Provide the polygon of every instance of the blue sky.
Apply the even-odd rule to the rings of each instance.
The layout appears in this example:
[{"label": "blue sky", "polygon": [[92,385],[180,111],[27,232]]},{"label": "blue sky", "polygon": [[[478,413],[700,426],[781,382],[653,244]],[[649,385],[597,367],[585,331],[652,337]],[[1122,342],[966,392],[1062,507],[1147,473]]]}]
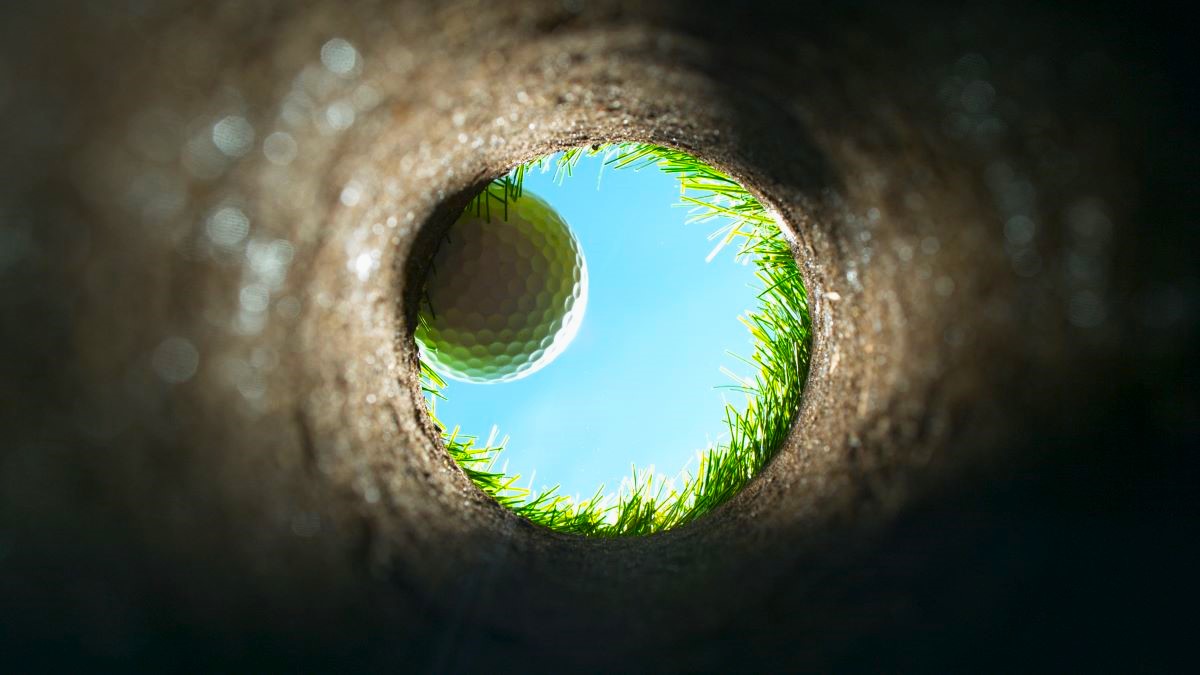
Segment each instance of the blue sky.
[{"label": "blue sky", "polygon": [[654,168],[613,170],[600,156],[582,158],[572,175],[556,183],[553,171],[526,176],[525,187],[554,206],[578,237],[589,269],[589,302],[579,335],[559,358],[535,374],[514,382],[483,385],[452,381],[444,391],[447,399],[436,404],[441,421],[485,440],[494,424],[509,441],[499,463],[522,476],[521,485],[544,489],[559,484],[563,494],[589,497],[602,482],[611,493],[636,465],[673,477],[711,442],[725,439],[724,399],[744,408],[744,394],[714,387],[732,383],[719,369],[723,366],[743,376],[751,369],[725,352],[748,356],[753,348],[749,333],[736,318],[756,305],[754,267],[735,262],[732,245],[707,264],[704,260],[715,245],[706,236],[720,225],[716,221],[686,224],[688,210],[679,206],[678,180]]}]

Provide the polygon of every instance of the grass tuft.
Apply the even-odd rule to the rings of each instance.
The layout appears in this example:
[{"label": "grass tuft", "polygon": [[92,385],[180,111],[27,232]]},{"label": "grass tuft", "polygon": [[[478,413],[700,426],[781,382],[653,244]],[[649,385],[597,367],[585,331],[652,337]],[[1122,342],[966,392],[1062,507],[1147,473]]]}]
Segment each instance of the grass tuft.
[{"label": "grass tuft", "polygon": [[[449,430],[436,418],[436,401],[447,384],[422,359],[421,378],[432,416],[442,433],[446,449],[475,485],[505,507],[535,523],[562,532],[591,536],[645,535],[669,529],[701,517],[738,492],[770,460],[791,429],[808,371],[811,340],[811,325],[806,292],[789,243],[765,207],[733,179],[684,152],[650,144],[624,143],[575,148],[561,153],[554,165],[557,180],[571,175],[580,157],[604,152],[613,169],[637,169],[655,166],[679,179],[682,203],[693,210],[688,222],[713,222],[719,225],[711,237],[718,241],[709,259],[731,244],[737,246],[736,256],[754,263],[762,286],[757,309],[740,318],[754,338],[753,354],[743,360],[757,371],[752,380],[730,376],[736,383],[727,387],[745,395],[744,410],[727,403],[725,414],[730,440],[701,452],[697,468],[673,480],[636,467],[616,492],[607,493],[601,485],[590,499],[578,500],[559,494],[557,486],[541,492],[517,485],[520,477],[495,468],[507,438],[497,443],[494,434],[482,444],[456,427]],[[507,217],[508,205],[521,197],[524,174],[536,168],[550,169],[551,158],[542,158],[520,166],[487,186],[466,209],[487,218],[496,209]]]}]

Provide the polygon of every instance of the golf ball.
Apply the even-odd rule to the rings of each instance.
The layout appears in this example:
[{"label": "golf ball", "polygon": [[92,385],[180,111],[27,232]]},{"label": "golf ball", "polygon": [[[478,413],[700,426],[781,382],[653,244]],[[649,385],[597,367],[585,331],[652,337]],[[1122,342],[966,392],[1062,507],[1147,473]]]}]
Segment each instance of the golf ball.
[{"label": "golf ball", "polygon": [[497,383],[521,379],[547,366],[564,351],[579,330],[587,304],[588,284],[586,263],[580,246],[566,223],[548,203],[527,191],[507,207],[507,219],[502,209],[492,208],[490,216],[465,212],[450,228],[435,253],[427,278],[416,335],[428,363],[444,377],[475,383]]}]

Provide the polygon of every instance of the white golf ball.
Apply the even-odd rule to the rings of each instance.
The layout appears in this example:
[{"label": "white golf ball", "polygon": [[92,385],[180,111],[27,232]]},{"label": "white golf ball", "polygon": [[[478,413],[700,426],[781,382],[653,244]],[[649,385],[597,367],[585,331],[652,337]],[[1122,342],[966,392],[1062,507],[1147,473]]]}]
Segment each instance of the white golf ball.
[{"label": "white golf ball", "polygon": [[465,212],[450,228],[435,253],[426,283],[416,335],[428,363],[444,377],[476,383],[499,383],[523,378],[547,366],[564,351],[579,330],[587,304],[588,286],[586,263],[580,246],[566,223],[548,203],[527,191],[507,207],[507,220],[501,208],[492,208],[490,216]]}]

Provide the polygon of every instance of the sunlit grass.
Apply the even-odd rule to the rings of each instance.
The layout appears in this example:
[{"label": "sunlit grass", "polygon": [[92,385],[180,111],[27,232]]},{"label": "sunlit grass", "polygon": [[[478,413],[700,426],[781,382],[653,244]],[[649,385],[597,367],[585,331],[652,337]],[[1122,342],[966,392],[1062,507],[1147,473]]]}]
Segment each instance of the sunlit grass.
[{"label": "sunlit grass", "polygon": [[[447,384],[422,360],[422,385],[430,404],[430,413],[441,431],[447,450],[475,485],[506,507],[537,524],[564,532],[595,536],[643,535],[666,530],[701,517],[739,491],[773,456],[791,429],[808,371],[811,330],[806,291],[788,241],[764,206],[737,182],[684,152],[649,144],[627,143],[572,149],[560,154],[552,166],[560,180],[570,176],[580,157],[604,152],[608,167],[636,170],[653,166],[679,179],[682,203],[693,210],[689,222],[710,222],[718,226],[711,236],[716,242],[711,258],[727,245],[737,245],[736,256],[753,264],[762,287],[756,309],[739,318],[754,338],[753,353],[742,360],[756,371],[752,379],[731,377],[735,383],[727,387],[745,395],[744,409],[727,403],[725,413],[729,439],[700,453],[696,468],[671,478],[636,468],[617,490],[608,492],[602,484],[588,500],[561,495],[556,487],[541,492],[519,485],[519,475],[511,475],[496,466],[505,441],[496,442],[495,431],[485,442],[442,424],[436,417],[436,401]],[[524,176],[529,170],[551,168],[551,158],[542,158],[521,166],[487,186],[466,208],[480,215],[507,213],[508,204],[521,197]]]}]

